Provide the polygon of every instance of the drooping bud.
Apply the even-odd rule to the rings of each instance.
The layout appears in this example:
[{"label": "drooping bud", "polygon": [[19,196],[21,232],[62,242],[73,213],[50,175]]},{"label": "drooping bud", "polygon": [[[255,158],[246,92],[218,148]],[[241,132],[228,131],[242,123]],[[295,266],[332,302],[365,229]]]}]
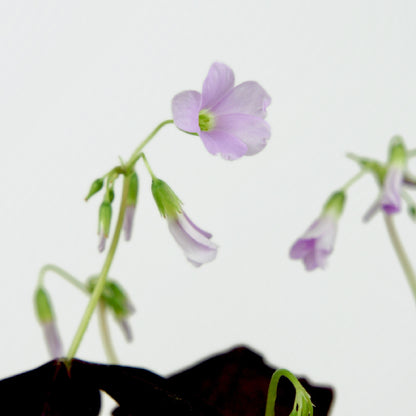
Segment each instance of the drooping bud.
[{"label": "drooping bud", "polygon": [[105,181],[101,178],[98,178],[92,183],[88,194],[85,199],[85,201],[87,201],[94,195],[102,189],[104,182]]},{"label": "drooping bud", "polygon": [[160,213],[164,217],[172,218],[176,218],[182,211],[181,205],[182,203],[178,197],[168,185],[163,181],[155,177],[152,181],[152,187],[151,187],[153,196]]},{"label": "drooping bud", "polygon": [[137,173],[133,172],[130,178],[126,204],[126,209],[123,223],[123,227],[126,241],[130,241],[132,231],[134,215],[137,203],[138,194],[139,186],[139,181]]},{"label": "drooping bud", "polygon": [[[127,319],[135,312],[135,310],[126,293],[119,284],[112,280],[106,282],[101,298],[104,302],[106,307],[108,307],[113,313],[116,320],[119,324],[128,342],[132,341],[132,332]],[[97,278],[91,278],[88,283],[88,290],[92,293],[97,282]]]},{"label": "drooping bud", "polygon": [[63,356],[63,350],[61,341],[59,335],[51,302],[47,293],[43,288],[38,288],[36,291],[34,300],[36,312],[40,323],[42,327],[49,352],[52,358],[57,358]]},{"label": "drooping bud", "polygon": [[105,200],[100,206],[99,211],[99,218],[98,233],[100,237],[99,242],[99,251],[102,252],[105,248],[105,244],[110,232],[111,219],[112,215],[112,210],[111,203]]}]

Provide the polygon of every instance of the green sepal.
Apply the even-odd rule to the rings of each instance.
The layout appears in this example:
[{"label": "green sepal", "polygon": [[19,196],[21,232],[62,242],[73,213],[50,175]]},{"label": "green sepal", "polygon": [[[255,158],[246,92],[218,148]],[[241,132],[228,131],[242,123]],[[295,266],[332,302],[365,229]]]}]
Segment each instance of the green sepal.
[{"label": "green sepal", "polygon": [[115,195],[114,190],[112,186],[110,186],[109,188],[108,186],[104,199],[105,201],[111,204],[113,202]]},{"label": "green sepal", "polygon": [[44,289],[40,287],[36,291],[34,300],[36,312],[39,320],[42,323],[47,323],[53,321],[54,315],[50,299],[48,293]]},{"label": "green sepal", "polygon": [[99,233],[103,232],[104,236],[108,237],[110,229],[112,213],[112,210],[111,203],[105,200],[104,200],[100,206],[99,211],[99,220],[98,233]]},{"label": "green sepal", "polygon": [[138,176],[136,172],[133,172],[130,177],[129,183],[129,187],[127,195],[127,201],[126,199],[127,206],[136,206],[139,188],[139,180]]},{"label": "green sepal", "polygon": [[152,183],[151,189],[155,201],[160,213],[164,217],[173,218],[177,216],[182,210],[181,205],[182,203],[178,197],[168,185],[163,181],[157,178],[153,178]]},{"label": "green sepal", "polygon": [[85,201],[87,201],[94,195],[102,189],[104,182],[105,181],[101,178],[98,178],[92,183],[88,194],[85,198]]},{"label": "green sepal", "polygon": [[407,159],[407,152],[403,140],[400,136],[396,136],[392,138],[390,145],[389,158],[389,164],[394,165],[400,167],[404,169],[406,165]]},{"label": "green sepal", "polygon": [[325,204],[323,209],[323,213],[326,214],[330,213],[334,214],[339,218],[342,214],[346,198],[345,192],[343,191],[336,191],[330,196]]},{"label": "green sepal", "polygon": [[[114,281],[110,280],[106,282],[106,283],[102,293],[101,298],[109,309],[114,313],[115,317],[120,319],[126,317],[131,313],[131,309],[129,301],[125,291]],[[88,280],[87,286],[88,290],[92,293],[98,280],[99,279],[95,277]]]}]

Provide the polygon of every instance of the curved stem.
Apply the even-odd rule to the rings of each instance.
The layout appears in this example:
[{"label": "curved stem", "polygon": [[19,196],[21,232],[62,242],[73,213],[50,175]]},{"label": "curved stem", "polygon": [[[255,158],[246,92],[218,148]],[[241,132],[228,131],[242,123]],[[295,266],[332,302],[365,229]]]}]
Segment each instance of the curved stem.
[{"label": "curved stem", "polygon": [[107,321],[106,310],[104,301],[100,300],[98,310],[98,316],[100,331],[104,348],[107,358],[108,362],[111,364],[118,364],[118,360],[112,343]]},{"label": "curved stem", "polygon": [[40,269],[39,273],[38,282],[39,286],[44,286],[44,279],[47,272],[51,271],[55,273],[85,293],[89,295],[89,291],[87,290],[86,286],[73,276],[61,268],[55,265],[51,264],[46,264]]},{"label": "curved stem", "polygon": [[404,272],[411,289],[416,302],[416,276],[406,253],[402,244],[400,240],[395,226],[392,217],[384,213],[384,218],[389,235],[390,239],[395,250]]},{"label": "curved stem", "polygon": [[286,377],[293,385],[297,393],[299,389],[300,390],[304,391],[303,387],[298,380],[289,370],[283,369],[279,369],[274,372],[271,379],[269,386],[267,398],[267,402],[266,407],[265,416],[275,416],[275,408],[277,397],[277,389],[279,381],[282,376]]},{"label": "curved stem", "polygon": [[97,282],[80,324],[75,335],[67,355],[67,360],[70,361],[74,357],[90,321],[91,317],[104,289],[107,276],[113,260],[121,233],[126,206],[130,177],[131,176],[124,176],[123,183],[123,188],[119,212],[115,230],[109,250]]},{"label": "curved stem", "polygon": [[137,160],[138,156],[139,158],[142,150],[153,138],[158,132],[161,128],[168,124],[171,124],[175,121],[171,120],[166,120],[158,125],[147,137],[135,150],[127,163],[127,171],[129,171]]}]

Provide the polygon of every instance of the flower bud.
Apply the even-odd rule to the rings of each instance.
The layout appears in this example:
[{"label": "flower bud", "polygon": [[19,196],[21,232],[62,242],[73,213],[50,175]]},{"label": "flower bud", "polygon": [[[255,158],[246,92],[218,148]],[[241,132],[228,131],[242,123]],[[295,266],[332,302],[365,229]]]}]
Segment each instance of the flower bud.
[{"label": "flower bud", "polygon": [[100,237],[99,247],[99,251],[102,252],[105,248],[105,242],[109,235],[111,222],[112,212],[112,208],[110,202],[104,200],[99,209],[99,218],[98,233]]},{"label": "flower bud", "polygon": [[132,172],[134,173],[130,176],[129,187],[127,197],[127,202],[125,214],[124,216],[123,227],[125,233],[125,237],[126,241],[130,241],[132,231],[134,215],[137,202],[138,191],[139,187],[139,182],[138,177],[136,172]]},{"label": "flower bud", "polygon": [[57,358],[63,356],[63,350],[61,341],[59,335],[51,303],[48,295],[46,291],[42,288],[38,288],[35,294],[35,307],[38,318],[44,332],[45,339],[48,347],[49,352],[52,358]]},{"label": "flower bud", "polygon": [[85,201],[88,201],[91,197],[102,189],[104,182],[102,178],[98,178],[93,182],[91,186],[88,194],[85,199]]},{"label": "flower bud", "polygon": [[153,196],[160,213],[164,217],[172,218],[176,218],[181,211],[182,211],[181,206],[182,202],[180,200],[170,187],[163,181],[155,177],[152,181],[152,188],[151,186]]},{"label": "flower bud", "polygon": [[403,170],[406,166],[407,158],[407,154],[405,146],[403,140],[400,136],[396,136],[391,139],[389,158],[389,166],[393,166],[399,168]]}]

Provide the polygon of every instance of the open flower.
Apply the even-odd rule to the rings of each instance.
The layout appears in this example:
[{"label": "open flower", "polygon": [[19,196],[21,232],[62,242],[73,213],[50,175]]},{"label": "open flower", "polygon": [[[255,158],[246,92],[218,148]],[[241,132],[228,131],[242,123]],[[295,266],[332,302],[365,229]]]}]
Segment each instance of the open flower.
[{"label": "open flower", "polygon": [[202,93],[195,91],[185,91],[178,94],[172,99],[172,109],[175,125],[180,129],[190,133],[199,134],[207,150],[214,155],[220,153],[226,160],[233,160],[245,155],[254,155],[264,148],[270,136],[270,126],[264,119],[266,115],[266,108],[271,104],[271,98],[267,93],[257,82],[248,81],[234,87],[234,73],[227,65],[220,63],[214,63],[210,68],[207,76],[203,84]]},{"label": "open flower", "polygon": [[183,211],[172,217],[167,218],[169,229],[176,242],[180,245],[188,261],[192,263],[194,266],[198,267],[205,263],[209,262],[215,259],[217,252],[217,245],[210,240],[212,235],[196,226]]},{"label": "open flower", "polygon": [[342,211],[345,199],[345,194],[341,191],[333,194],[329,199],[325,206],[321,215],[293,245],[290,251],[290,257],[293,259],[299,259],[303,260],[306,270],[310,271],[318,268],[325,268],[329,256],[333,251],[337,230],[338,221]]},{"label": "open flower", "polygon": [[364,221],[368,221],[377,213],[379,209],[383,210],[388,216],[401,211],[401,192],[404,179],[404,172],[406,165],[406,151],[403,143],[401,137],[394,137],[391,144],[389,161],[382,185],[382,190],[379,197],[370,207],[364,217]]},{"label": "open flower", "polygon": [[170,187],[163,180],[154,177],[152,181],[152,193],[157,206],[161,215],[167,219],[169,229],[176,242],[180,245],[184,252],[186,257],[194,266],[198,267],[203,264],[211,261],[215,259],[217,252],[217,245],[210,240],[212,235],[196,226],[182,210],[182,203]]}]

